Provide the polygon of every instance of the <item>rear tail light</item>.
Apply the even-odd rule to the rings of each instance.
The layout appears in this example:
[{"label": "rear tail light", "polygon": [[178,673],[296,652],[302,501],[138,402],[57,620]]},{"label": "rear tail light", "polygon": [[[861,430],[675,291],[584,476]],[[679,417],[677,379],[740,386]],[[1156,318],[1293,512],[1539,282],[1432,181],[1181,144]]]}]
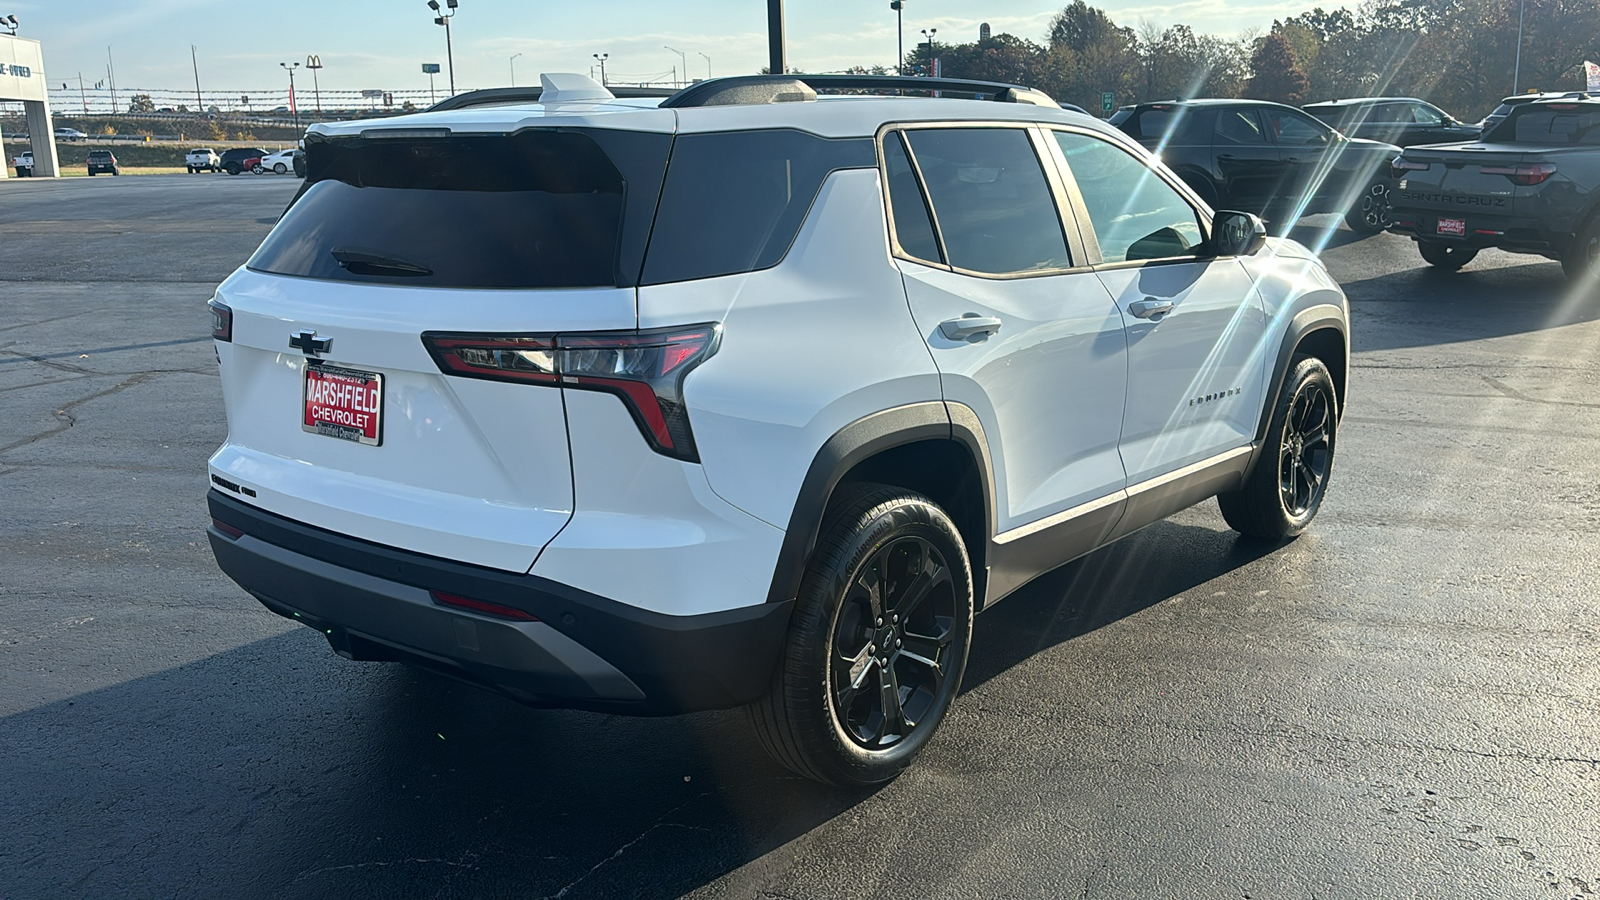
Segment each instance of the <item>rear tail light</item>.
[{"label": "rear tail light", "polygon": [[688,373],[716,352],[722,331],[718,324],[706,324],[644,331],[530,335],[423,333],[422,340],[440,369],[447,374],[491,380],[521,382],[612,393],[621,398],[648,443],[657,452],[691,462],[699,462],[683,399],[683,382]]},{"label": "rear tail light", "polygon": [[1550,178],[1556,171],[1555,165],[1550,163],[1533,163],[1508,166],[1481,166],[1480,172],[1487,175],[1492,174],[1504,175],[1515,184],[1523,186],[1537,185]]},{"label": "rear tail light", "polygon": [[214,299],[207,302],[211,313],[212,337],[217,340],[231,342],[232,338],[232,313],[231,308]]},{"label": "rear tail light", "polygon": [[538,622],[537,617],[509,606],[465,597],[435,590],[429,592],[432,599],[437,604],[515,621]]},{"label": "rear tail light", "polygon": [[1429,169],[1431,164],[1424,162],[1417,162],[1400,157],[1391,161],[1391,168],[1394,179],[1400,179],[1406,177],[1406,173],[1412,171],[1425,171]]}]

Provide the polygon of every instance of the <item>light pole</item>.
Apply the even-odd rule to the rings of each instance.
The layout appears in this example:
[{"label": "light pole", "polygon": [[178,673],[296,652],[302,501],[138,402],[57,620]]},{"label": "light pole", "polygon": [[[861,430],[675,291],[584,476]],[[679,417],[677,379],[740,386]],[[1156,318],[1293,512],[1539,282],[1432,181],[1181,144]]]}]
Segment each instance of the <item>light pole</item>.
[{"label": "light pole", "polygon": [[897,22],[897,74],[904,76],[903,27],[903,0],[891,0],[890,9],[896,12]]},{"label": "light pole", "polygon": [[1517,93],[1519,89],[1520,75],[1520,58],[1523,39],[1523,21],[1525,10],[1525,0],[1519,3],[1519,23],[1517,37],[1517,46],[1514,73],[1513,94]]},{"label": "light pole", "polygon": [[928,48],[928,65],[929,69],[928,73],[930,77],[937,76],[937,59],[935,53],[935,37],[937,32],[937,28],[931,29],[922,29],[921,32],[925,37]]},{"label": "light pole", "polygon": [[511,82],[512,87],[516,87],[515,74],[515,59],[525,54],[518,52],[509,58]]},{"label": "light pole", "polygon": [[198,73],[197,54],[197,49],[195,45],[191,45],[191,52],[195,81],[197,104],[196,112],[198,116],[204,114],[204,105],[201,93],[200,81]]},{"label": "light pole", "polygon": [[687,83],[689,79],[686,58],[686,54],[664,45],[665,49],[680,56],[681,67],[679,71],[682,72],[683,82]]},{"label": "light pole", "polygon": [[712,76],[712,60],[710,56],[702,52],[697,51],[698,55],[702,56],[705,60],[707,64],[707,77],[709,80]]},{"label": "light pole", "polygon": [[447,60],[449,71],[451,96],[455,96],[456,90],[453,65],[453,51],[450,27],[450,20],[458,8],[459,0],[446,0],[445,4],[449,11],[441,10],[439,0],[428,0],[428,6],[436,13],[435,24],[444,27],[447,39]]},{"label": "light pole", "polygon": [[609,57],[608,53],[604,54],[592,54],[594,58],[598,61],[600,67],[601,83],[604,87],[606,83],[605,64]]},{"label": "light pole", "polygon": [[289,104],[295,127],[298,128],[298,117],[297,104],[295,99],[294,78],[294,72],[301,64],[296,62],[294,63],[280,63],[280,66],[288,71],[290,84],[289,100]]},{"label": "light pole", "polygon": [[306,66],[312,72],[314,81],[314,88],[315,104],[318,117],[322,116],[320,105],[320,89],[318,73],[323,66],[319,55],[308,55]]},{"label": "light pole", "polygon": [[775,75],[787,74],[783,0],[768,0],[769,73]]}]

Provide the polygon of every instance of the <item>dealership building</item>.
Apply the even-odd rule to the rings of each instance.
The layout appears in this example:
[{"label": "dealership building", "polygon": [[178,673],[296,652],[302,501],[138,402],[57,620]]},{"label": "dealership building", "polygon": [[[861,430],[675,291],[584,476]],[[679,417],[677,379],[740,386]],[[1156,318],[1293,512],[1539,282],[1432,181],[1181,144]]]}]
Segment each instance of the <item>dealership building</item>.
[{"label": "dealership building", "polygon": [[[0,32],[0,101],[22,102],[25,109],[27,129],[30,136],[34,161],[33,173],[38,176],[52,177],[60,174],[48,102],[41,44],[37,41]],[[0,177],[6,177],[11,160],[7,159],[0,168]]]}]

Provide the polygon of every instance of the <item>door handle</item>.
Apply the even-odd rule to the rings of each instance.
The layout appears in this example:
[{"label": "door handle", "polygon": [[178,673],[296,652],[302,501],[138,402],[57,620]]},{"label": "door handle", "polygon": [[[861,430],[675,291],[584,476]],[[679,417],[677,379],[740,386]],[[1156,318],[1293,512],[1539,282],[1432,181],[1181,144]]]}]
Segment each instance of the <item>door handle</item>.
[{"label": "door handle", "polygon": [[1133,316],[1143,319],[1156,319],[1172,311],[1174,304],[1171,300],[1159,300],[1152,297],[1148,297],[1142,300],[1131,302],[1128,309]]},{"label": "door handle", "polygon": [[999,332],[1002,322],[999,318],[979,316],[975,313],[968,313],[958,318],[946,320],[940,323],[939,329],[944,336],[951,340],[969,340],[979,335],[984,335]]}]

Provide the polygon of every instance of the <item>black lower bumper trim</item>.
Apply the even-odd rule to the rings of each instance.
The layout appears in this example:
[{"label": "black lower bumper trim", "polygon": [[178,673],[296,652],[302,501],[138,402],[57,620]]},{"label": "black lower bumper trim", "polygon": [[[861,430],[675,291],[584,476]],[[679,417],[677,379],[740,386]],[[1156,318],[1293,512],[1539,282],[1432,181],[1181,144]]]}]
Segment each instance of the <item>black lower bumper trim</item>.
[{"label": "black lower bumper trim", "polygon": [[[221,569],[273,611],[323,631],[340,654],[354,659],[394,659],[412,662],[501,690],[528,703],[644,715],[671,714],[743,705],[765,692],[788,627],[790,603],[770,603],[696,616],[673,616],[636,608],[546,579],[455,562],[347,537],[257,509],[213,490],[207,497],[212,518],[244,534],[236,539],[213,527],[207,533]],[[426,594],[433,589],[515,608],[539,619],[533,623],[511,622],[433,605]]]}]

